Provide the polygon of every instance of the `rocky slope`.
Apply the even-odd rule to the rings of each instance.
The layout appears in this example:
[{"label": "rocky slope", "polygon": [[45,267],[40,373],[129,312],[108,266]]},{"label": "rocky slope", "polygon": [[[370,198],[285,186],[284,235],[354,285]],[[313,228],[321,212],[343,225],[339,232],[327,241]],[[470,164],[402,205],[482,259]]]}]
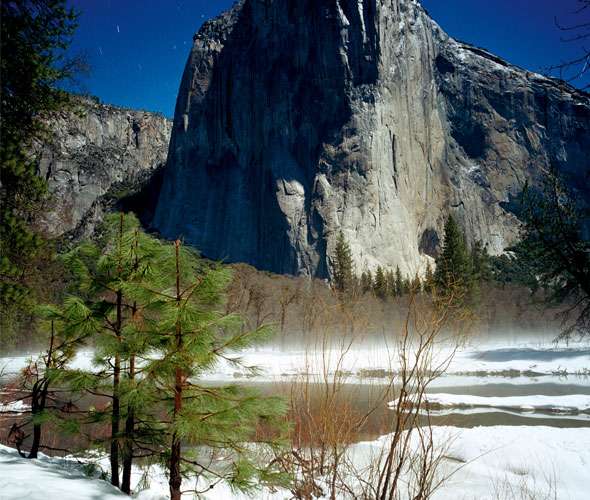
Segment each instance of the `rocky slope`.
[{"label": "rocky slope", "polygon": [[92,99],[80,98],[79,113],[65,112],[51,118],[47,123],[52,133],[51,141],[38,146],[37,151],[40,155],[38,170],[47,180],[52,198],[52,211],[44,214],[39,224],[46,234],[54,236],[76,229],[78,236],[88,236],[102,219],[109,204],[127,195],[133,194],[166,161],[172,121],[160,115],[143,111],[116,108],[102,104]]},{"label": "rocky slope", "polygon": [[590,191],[589,179],[583,176],[590,150],[590,96],[557,81],[522,70],[483,50],[447,37],[416,0],[244,0],[222,15],[204,24],[196,37],[181,82],[164,182],[153,223],[166,238],[182,236],[209,257],[245,262],[276,272],[328,277],[337,234],[341,229],[351,247],[358,269],[400,266],[404,273],[412,273],[439,247],[445,218],[452,212],[470,243],[479,240],[494,255],[516,240],[519,222],[508,208],[527,180],[538,182],[543,169],[552,163],[571,174],[586,197]]}]

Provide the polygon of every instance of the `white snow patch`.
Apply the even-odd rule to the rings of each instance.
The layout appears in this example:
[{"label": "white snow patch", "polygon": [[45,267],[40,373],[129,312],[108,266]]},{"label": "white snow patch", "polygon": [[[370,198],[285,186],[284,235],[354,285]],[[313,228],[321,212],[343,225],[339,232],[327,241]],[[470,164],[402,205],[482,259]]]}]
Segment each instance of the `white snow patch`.
[{"label": "white snow patch", "polygon": [[[85,475],[83,471],[84,464],[88,459],[77,460],[73,457],[58,458],[39,453],[39,459],[23,459],[16,450],[0,445],[0,498],[5,499],[50,500],[80,500],[85,499],[118,500],[130,497],[111,485],[105,480]],[[157,466],[152,466],[148,471],[134,467],[131,484],[134,493],[131,497],[139,500],[167,500],[169,496],[168,478],[163,470]],[[217,485],[202,497],[211,500],[244,500],[250,497],[233,492],[228,485],[222,483]],[[285,491],[270,492],[267,488],[262,488],[255,498],[262,500],[283,500],[289,497]],[[184,479],[182,485],[183,489],[197,488],[201,490],[206,489],[206,484]],[[97,462],[106,470],[109,458],[104,457]],[[145,489],[140,489],[141,480],[148,477],[149,487]],[[194,498],[190,492],[182,496],[183,500],[188,500]]]},{"label": "white snow patch", "polygon": [[21,401],[13,401],[0,405],[0,413],[9,413],[7,412],[13,413],[20,414],[25,412],[29,410],[31,406]]},{"label": "white snow patch", "polygon": [[[562,500],[576,500],[585,498],[590,487],[590,475],[586,474],[590,462],[590,428],[563,429],[541,426],[495,426],[464,429],[452,427],[433,427],[435,449],[447,447],[440,475],[453,474],[433,496],[433,500],[454,500],[470,498],[481,500],[495,500],[499,498],[558,498]],[[379,454],[389,438],[384,436],[375,441],[355,444],[351,452],[359,463],[367,463]],[[556,495],[546,496],[552,489]],[[521,497],[521,492],[528,495]]]},{"label": "white snow patch", "polygon": [[538,395],[522,396],[487,397],[468,395],[460,395],[452,394],[438,393],[436,394],[426,394],[425,397],[429,403],[438,404],[442,406],[459,406],[464,405],[471,406],[494,407],[538,409],[567,408],[572,410],[585,411],[590,410],[590,395],[575,394],[571,395],[553,396]]},{"label": "white snow patch", "polygon": [[[578,394],[556,396],[538,395],[489,397],[461,394],[434,393],[436,394],[424,394],[423,401],[431,405],[431,413],[438,410],[474,408],[484,409],[500,409],[518,412],[548,412],[563,415],[570,414],[589,413],[581,416],[580,420],[590,420],[590,395]],[[397,404],[397,400],[388,403],[391,408]]]},{"label": "white snow patch", "polygon": [[[590,462],[590,428],[563,429],[540,426],[495,426],[464,429],[452,427],[434,427],[433,432],[435,446],[446,448],[440,474],[452,474],[450,478],[433,496],[433,500],[455,500],[465,498],[488,500],[514,497],[509,493],[528,493],[527,498],[545,498],[549,490],[555,493],[549,497],[564,500],[575,500],[586,498],[590,485],[590,477],[587,473]],[[0,445],[0,491],[8,498],[26,498],[30,500],[76,500],[84,498],[99,498],[106,500],[128,498],[104,481],[84,476],[80,471],[80,467],[74,460],[52,459],[41,454],[38,460],[21,459],[14,450]],[[360,469],[379,456],[391,437],[383,436],[377,440],[353,445],[348,453]],[[150,471],[151,481],[149,489],[135,493],[132,497],[141,500],[162,500],[167,497],[167,479],[160,469],[154,468]],[[234,500],[246,498],[231,491],[229,487],[219,484],[204,496],[211,500]],[[291,497],[288,492],[281,490],[272,492],[264,489],[255,497],[262,500],[277,500]],[[135,471],[134,482],[138,481],[141,471]],[[190,481],[186,481],[186,488],[191,487]]]},{"label": "white snow patch", "polygon": [[[554,381],[569,376],[590,377],[590,347],[584,343],[567,347],[557,347],[550,343],[535,346],[500,344],[475,348],[467,346],[456,351],[444,377],[480,376],[489,383],[489,376],[511,378],[516,377],[533,379],[542,375],[545,382]],[[247,366],[259,366],[263,372],[256,381],[270,381],[296,378],[302,374],[319,375],[324,373],[326,367],[328,373],[333,374],[338,370],[346,373],[350,382],[364,380],[377,371],[394,372],[399,366],[399,355],[394,345],[374,344],[358,344],[342,356],[342,350],[336,342],[325,350],[318,348],[283,350],[271,347],[246,349],[237,354]],[[229,363],[223,362],[218,365],[215,370],[203,376],[203,380],[232,380],[246,376],[244,372],[237,369]],[[0,371],[5,377],[16,376],[30,361],[31,357],[0,358]],[[79,369],[92,369],[93,352],[85,351],[78,354],[70,366]],[[452,355],[452,348],[441,343],[435,351],[434,358],[443,360]]]},{"label": "white snow patch", "polygon": [[94,498],[104,500],[116,500],[130,498],[105,481],[85,476],[81,471],[77,463],[73,461],[68,462],[62,459],[52,459],[41,453],[38,459],[22,459],[16,451],[0,444],[0,488],[2,498],[11,499],[44,500],[77,500]]}]

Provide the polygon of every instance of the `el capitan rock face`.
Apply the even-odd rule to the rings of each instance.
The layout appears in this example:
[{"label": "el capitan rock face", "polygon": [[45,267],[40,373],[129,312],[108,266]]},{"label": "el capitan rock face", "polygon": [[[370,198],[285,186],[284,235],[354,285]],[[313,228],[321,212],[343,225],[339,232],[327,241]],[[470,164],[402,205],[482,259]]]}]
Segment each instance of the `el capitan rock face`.
[{"label": "el capitan rock face", "polygon": [[276,272],[328,277],[338,232],[342,230],[351,247],[358,269],[399,266],[404,273],[413,274],[428,254],[435,254],[447,214],[452,213],[470,243],[481,239],[490,253],[499,253],[518,237],[518,220],[507,208],[528,180],[538,182],[543,168],[552,163],[575,177],[582,193],[590,192],[589,180],[583,176],[590,150],[590,96],[558,82],[517,68],[485,51],[448,37],[415,0],[246,0],[204,25],[196,37],[180,87],[164,181],[153,226],[167,238],[183,237],[209,257],[244,262]]}]

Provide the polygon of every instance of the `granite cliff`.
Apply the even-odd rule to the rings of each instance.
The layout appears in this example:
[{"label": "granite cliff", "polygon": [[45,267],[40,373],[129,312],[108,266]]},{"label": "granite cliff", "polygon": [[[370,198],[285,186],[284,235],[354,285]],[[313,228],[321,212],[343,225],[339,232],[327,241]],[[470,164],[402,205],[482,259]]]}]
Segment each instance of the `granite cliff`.
[{"label": "granite cliff", "polygon": [[549,163],[568,173],[583,195],[590,193],[589,179],[584,175],[590,150],[590,96],[560,82],[520,69],[482,49],[448,37],[416,0],[245,0],[203,26],[195,37],[179,90],[170,149],[153,226],[166,238],[182,237],[209,257],[249,263],[276,272],[328,277],[337,234],[342,230],[351,247],[358,269],[399,266],[404,273],[413,273],[440,244],[445,217],[451,212],[471,243],[480,239],[491,254],[497,254],[517,239],[519,222],[509,207],[527,179],[536,184]]},{"label": "granite cliff", "polygon": [[[52,134],[49,142],[37,146],[36,151],[39,155],[38,172],[47,180],[52,198],[50,204],[52,210],[42,215],[38,223],[42,231],[52,237],[75,230],[77,236],[89,236],[112,204],[129,195],[135,194],[166,161],[172,121],[158,114],[135,110],[117,108],[103,104],[94,99],[75,97],[78,101],[77,112],[65,111],[48,119],[47,124]],[[146,205],[145,210],[149,213],[150,207]]]}]

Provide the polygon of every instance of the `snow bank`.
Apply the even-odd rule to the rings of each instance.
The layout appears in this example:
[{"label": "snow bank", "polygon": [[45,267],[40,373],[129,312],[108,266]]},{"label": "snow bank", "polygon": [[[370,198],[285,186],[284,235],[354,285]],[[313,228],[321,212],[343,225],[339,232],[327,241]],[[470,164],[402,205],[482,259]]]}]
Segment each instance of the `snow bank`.
[{"label": "snow bank", "polygon": [[[39,458],[30,460],[22,458],[16,450],[0,445],[0,498],[8,500],[24,499],[29,500],[84,500],[88,499],[113,500],[129,499],[130,497],[111,485],[106,480],[88,476],[83,473],[83,465],[77,460],[71,457],[61,458],[49,457],[40,452]],[[132,476],[132,486],[135,490],[132,498],[139,500],[167,500],[169,496],[168,477],[159,467],[153,466],[147,471],[135,467]],[[203,497],[210,500],[244,500],[251,498],[235,492],[226,484],[218,484]],[[283,500],[290,497],[285,491],[272,491],[264,488],[254,497],[259,500]],[[182,486],[188,490],[192,487],[206,489],[205,485],[195,483],[185,479]],[[148,476],[149,488],[141,489],[137,486]],[[104,457],[98,462],[106,469],[108,460]],[[194,498],[192,494],[188,493],[182,496],[187,500]]]},{"label": "snow bank", "polygon": [[[590,428],[562,429],[550,427],[510,426],[498,426],[489,428],[482,427],[460,430],[448,428],[455,439],[450,447],[453,457],[463,461],[465,467],[461,469],[456,465],[450,465],[458,469],[447,486],[443,488],[437,496],[437,500],[455,500],[462,497],[461,492],[470,491],[469,497],[478,499],[511,498],[510,492],[527,491],[532,494],[523,498],[558,498],[562,500],[576,500],[585,498],[590,488],[590,476],[588,472],[590,465]],[[546,497],[545,494],[552,489],[556,490],[555,496]],[[445,436],[445,429],[435,428],[435,432]],[[500,495],[496,496],[496,490]]]},{"label": "snow bank", "polygon": [[29,460],[21,458],[15,450],[0,445],[0,498],[13,499],[42,500],[78,500],[85,499],[120,500],[129,497],[118,490],[105,481],[85,476],[76,462],[59,459],[52,459],[40,453],[40,459]]},{"label": "snow bank", "polygon": [[14,401],[3,404],[0,404],[0,413],[6,413],[21,414],[29,410],[31,406],[21,401]]},{"label": "snow bank", "polygon": [[[541,426],[500,426],[465,429],[442,427],[433,427],[434,441],[438,447],[447,447],[440,475],[451,475],[449,479],[433,496],[433,500],[447,500],[470,499],[487,500],[531,498],[557,498],[561,500],[579,500],[587,497],[590,486],[590,428],[564,429]],[[352,453],[359,462],[366,462],[379,454],[388,437],[384,436],[376,441],[360,443],[353,446]]]},{"label": "snow bank", "polygon": [[[564,429],[540,426],[497,426],[460,429],[453,427],[433,427],[435,444],[446,449],[441,474],[451,474],[450,479],[433,495],[433,500],[455,500],[475,497],[479,500],[496,500],[500,498],[558,498],[562,500],[578,500],[586,497],[590,487],[590,428]],[[51,459],[43,455],[37,460],[24,460],[13,450],[0,445],[0,490],[4,498],[26,498],[30,500],[68,500],[91,499],[114,500],[128,498],[104,481],[84,476],[75,460]],[[374,441],[358,443],[352,446],[350,453],[360,468],[378,455],[389,440],[387,435]],[[151,487],[132,495],[138,500],[164,500],[167,495],[167,479],[161,471],[153,469]],[[232,492],[229,487],[219,484],[204,496],[211,500],[238,500],[246,497]],[[289,492],[264,490],[254,497],[260,500],[276,500],[290,498]],[[134,483],[138,482],[142,472],[135,470]]]},{"label": "snow bank", "polygon": [[440,394],[425,394],[425,401],[435,408],[458,407],[475,407],[506,408],[525,411],[545,410],[550,411],[567,413],[582,412],[590,412],[590,395],[578,395],[546,396],[542,395],[520,396],[490,397],[485,397],[469,395],[464,395],[446,394],[442,393]]},{"label": "snow bank", "polygon": [[[510,378],[547,376],[560,377],[575,375],[588,378],[590,374],[590,349],[586,346],[563,348],[548,346],[543,348],[501,347],[487,350],[467,348],[461,349],[456,352],[444,375],[469,376],[493,376]],[[262,379],[295,378],[303,374],[322,374],[326,365],[330,374],[335,373],[336,369],[346,373],[353,379],[383,378],[397,371],[399,364],[396,351],[385,346],[353,348],[342,357],[340,349],[334,348],[323,351],[313,351],[295,350],[288,352],[270,349],[252,350],[245,351],[239,355],[249,365],[256,365],[261,367],[263,371]],[[213,379],[231,379],[245,375],[229,365],[221,364],[216,372],[208,376]],[[451,350],[442,346],[435,353],[436,360],[431,366],[436,366],[436,361],[443,361],[452,356]]]},{"label": "snow bank", "polygon": [[582,345],[577,347],[560,348],[553,346],[530,348],[532,347],[499,347],[484,349],[466,349],[458,351],[448,372],[453,373],[475,374],[479,371],[492,374],[505,373],[509,376],[513,373],[533,376],[538,375],[565,375],[569,374],[590,375],[590,349],[586,346]]},{"label": "snow bank", "polygon": [[[370,378],[386,378],[399,368],[398,354],[393,346],[378,344],[370,346],[360,344],[347,351],[346,355],[342,355],[342,349],[335,345],[325,350],[303,349],[280,350],[269,347],[246,350],[237,354],[247,366],[259,366],[262,370],[262,375],[257,377],[258,382],[297,378],[302,375],[334,374],[338,370],[347,374],[351,381]],[[508,378],[550,376],[558,378],[570,375],[590,378],[590,349],[587,344],[580,344],[572,347],[560,348],[551,343],[535,347],[500,345],[475,348],[467,347],[458,349],[446,371],[445,376],[491,376]],[[223,362],[203,378],[211,380],[230,381],[246,377],[246,373],[237,369],[231,363]],[[0,358],[0,370],[6,376],[15,375],[25,367],[31,357]],[[88,369],[92,368],[92,352],[85,351],[79,354],[71,365],[75,368]],[[442,344],[435,352],[436,360],[442,361],[451,356],[452,350]]]},{"label": "snow bank", "polygon": [[[433,394],[423,394],[424,410],[428,409],[431,414],[465,413],[470,414],[492,410],[510,413],[524,414],[528,417],[536,416],[531,413],[540,413],[539,417],[545,417],[549,414],[563,418],[572,418],[576,420],[590,421],[590,395],[577,394],[554,396],[540,395],[488,397],[463,394],[454,394],[437,393]],[[394,407],[399,400],[395,400],[388,403],[389,407]]]}]

